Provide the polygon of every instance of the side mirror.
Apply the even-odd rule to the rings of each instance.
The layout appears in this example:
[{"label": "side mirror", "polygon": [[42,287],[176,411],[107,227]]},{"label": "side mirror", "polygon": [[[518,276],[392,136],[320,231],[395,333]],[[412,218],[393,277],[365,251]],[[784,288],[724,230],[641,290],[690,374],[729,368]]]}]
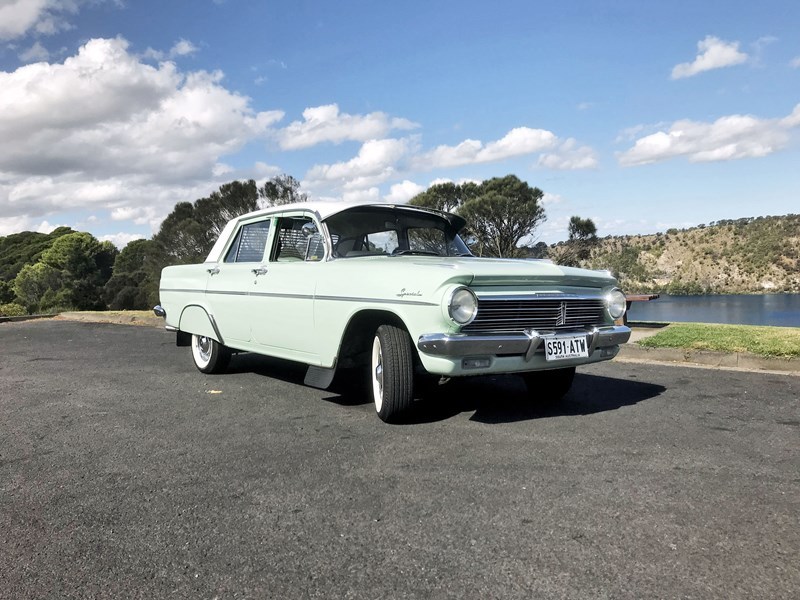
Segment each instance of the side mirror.
[{"label": "side mirror", "polygon": [[302,235],[306,238],[308,238],[312,235],[318,233],[317,227],[316,227],[315,223],[311,222],[306,222],[308,223],[303,224],[301,228]]}]

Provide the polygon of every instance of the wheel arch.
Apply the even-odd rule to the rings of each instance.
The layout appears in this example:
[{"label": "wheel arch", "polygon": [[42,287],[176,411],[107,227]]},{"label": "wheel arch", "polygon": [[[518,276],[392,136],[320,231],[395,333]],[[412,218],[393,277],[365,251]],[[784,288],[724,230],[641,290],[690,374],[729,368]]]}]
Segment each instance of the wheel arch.
[{"label": "wheel arch", "polygon": [[408,331],[408,327],[400,316],[390,310],[380,309],[364,309],[352,315],[344,331],[338,353],[337,366],[345,368],[367,363],[371,350],[374,333],[381,324],[390,324]]},{"label": "wheel arch", "polygon": [[199,304],[189,304],[184,307],[180,315],[178,329],[183,332],[204,336],[213,339],[221,344],[225,344],[213,316],[205,307]]}]

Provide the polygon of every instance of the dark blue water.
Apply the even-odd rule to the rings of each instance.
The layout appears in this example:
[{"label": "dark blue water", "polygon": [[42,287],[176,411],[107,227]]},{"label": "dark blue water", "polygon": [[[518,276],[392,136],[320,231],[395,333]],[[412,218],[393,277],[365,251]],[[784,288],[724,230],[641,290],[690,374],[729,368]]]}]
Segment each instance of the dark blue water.
[{"label": "dark blue water", "polygon": [[800,294],[742,295],[671,296],[663,294],[659,299],[647,302],[633,302],[627,318],[632,321],[692,322],[800,327]]}]

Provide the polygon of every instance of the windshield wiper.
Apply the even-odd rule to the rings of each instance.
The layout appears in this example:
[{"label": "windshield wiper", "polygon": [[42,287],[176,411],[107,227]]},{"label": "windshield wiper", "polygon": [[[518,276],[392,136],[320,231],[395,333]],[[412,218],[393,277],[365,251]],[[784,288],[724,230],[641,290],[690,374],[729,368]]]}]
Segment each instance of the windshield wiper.
[{"label": "windshield wiper", "polygon": [[438,252],[422,250],[399,250],[399,249],[392,252],[392,256],[411,255],[441,256]]}]

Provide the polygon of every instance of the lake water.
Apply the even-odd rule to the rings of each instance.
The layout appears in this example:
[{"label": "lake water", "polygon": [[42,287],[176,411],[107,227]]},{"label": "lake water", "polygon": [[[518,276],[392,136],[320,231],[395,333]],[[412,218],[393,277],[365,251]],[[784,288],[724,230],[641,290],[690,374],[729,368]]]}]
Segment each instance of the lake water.
[{"label": "lake water", "polygon": [[628,317],[630,321],[694,322],[800,327],[800,294],[740,295],[670,296],[663,293],[657,300],[646,302],[633,302]]}]

